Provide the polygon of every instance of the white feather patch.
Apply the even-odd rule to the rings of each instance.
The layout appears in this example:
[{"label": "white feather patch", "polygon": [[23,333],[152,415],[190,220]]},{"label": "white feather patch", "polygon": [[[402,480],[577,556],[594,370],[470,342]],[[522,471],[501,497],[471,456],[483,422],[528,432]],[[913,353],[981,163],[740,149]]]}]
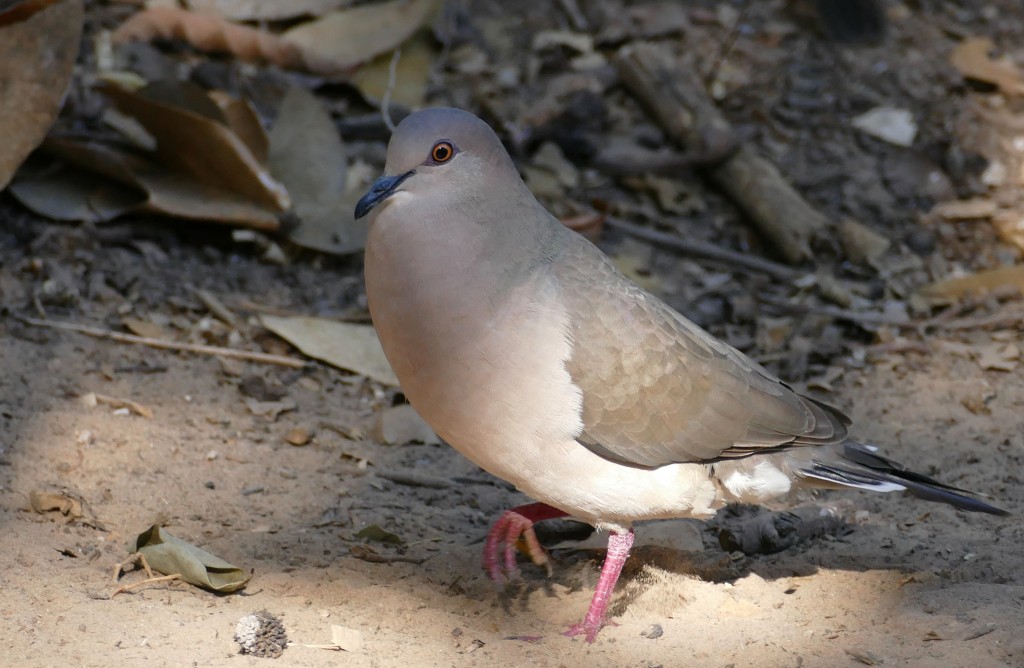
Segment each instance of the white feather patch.
[{"label": "white feather patch", "polygon": [[766,460],[755,465],[752,472],[736,470],[731,473],[722,480],[722,484],[731,495],[741,502],[750,503],[759,503],[788,493],[792,485],[792,481],[786,473],[776,467],[770,461]]}]

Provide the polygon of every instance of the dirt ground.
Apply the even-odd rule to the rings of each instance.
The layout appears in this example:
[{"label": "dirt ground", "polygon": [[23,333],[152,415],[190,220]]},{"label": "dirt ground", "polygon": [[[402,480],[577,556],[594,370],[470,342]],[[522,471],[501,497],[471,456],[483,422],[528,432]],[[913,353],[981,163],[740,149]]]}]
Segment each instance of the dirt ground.
[{"label": "dirt ground", "polygon": [[[1021,665],[1024,661],[1024,551],[1021,519],[974,516],[897,495],[828,494],[854,524],[852,533],[804,543],[772,556],[730,558],[708,534],[699,554],[645,547],[645,528],[619,592],[618,622],[590,646],[557,633],[585,612],[601,553],[558,548],[553,580],[524,564],[525,585],[502,595],[480,570],[480,539],[501,509],[524,501],[443,445],[388,446],[344,438],[329,425],[343,425],[356,434],[372,429],[374,409],[391,401],[378,387],[323,366],[306,372],[168,353],[24,326],[9,317],[0,324],[3,343],[0,412],[3,416],[0,574],[5,666],[256,665],[269,660],[239,656],[231,635],[240,617],[263,608],[281,617],[293,644],[279,661],[285,665],[601,665],[820,666],[884,660],[886,665]],[[886,453],[955,484],[990,494],[1011,511],[1024,507],[1019,475],[1024,443],[1019,415],[1024,401],[1023,375],[983,370],[971,361],[947,353],[884,355],[846,376],[833,400],[851,411],[860,437],[886,446]],[[157,521],[171,532],[255,573],[243,594],[220,596],[178,583],[153,585],[113,596],[112,566],[127,556],[125,542]],[[348,268],[283,269],[236,257],[228,282],[214,272],[224,259],[214,248],[184,244],[137,279],[142,291],[185,271],[233,297],[258,297],[244,286],[279,285],[263,298],[270,304],[303,304],[309,282],[344,283]],[[368,563],[350,554],[358,529],[374,524],[403,537],[405,548],[375,547],[381,554],[404,554],[423,563]],[[239,386],[256,376],[297,406],[274,420],[247,411]],[[85,517],[72,523],[57,513],[31,513],[27,497],[33,490],[64,491],[84,500]],[[152,419],[84,405],[78,397],[89,392],[130,399],[153,409]],[[362,631],[363,649],[344,656],[304,646],[329,643],[332,623]],[[400,485],[374,474],[409,470],[455,482],[446,490]],[[73,252],[97,266],[123,268],[124,248],[96,244]],[[60,229],[36,253],[43,262],[58,261],[84,235]],[[296,426],[315,432],[311,443],[297,448],[284,440]],[[22,272],[6,267],[2,275],[10,298]],[[968,410],[980,396],[990,412]]]},{"label": "dirt ground", "polygon": [[[276,265],[220,227],[136,218],[94,227],[44,222],[3,194],[0,198],[0,590],[0,665],[21,666],[614,666],[1024,666],[1024,425],[1024,382],[1019,351],[986,366],[977,351],[1009,350],[1019,337],[1020,297],[983,300],[952,315],[976,318],[972,326],[885,327],[831,314],[810,290],[726,266],[701,264],[605,230],[602,245],[671,304],[776,371],[852,415],[855,436],[924,473],[985,495],[1015,514],[1005,518],[971,515],[897,494],[834,493],[784,500],[772,510],[812,502],[836,509],[848,525],[774,554],[750,556],[722,549],[715,530],[735,520],[728,511],[709,525],[687,521],[641,526],[612,607],[616,621],[592,645],[559,634],[585,613],[603,554],[601,536],[556,545],[552,578],[522,560],[523,581],[500,590],[480,570],[482,539],[502,510],[527,500],[441,444],[382,445],[372,435],[377,416],[402,398],[374,382],[316,363],[305,370],[155,350],[27,324],[24,319],[44,317],[122,331],[131,319],[174,339],[302,356],[257,325],[259,311],[351,317],[364,311],[360,260],[301,252]],[[816,249],[819,270],[849,288],[861,313],[888,315],[893,304],[923,319],[937,314],[905,303],[915,288],[951,273],[1020,260],[986,222],[924,219],[935,201],[983,196],[1012,204],[1016,186],[982,184],[985,161],[973,152],[1005,139],[1000,126],[975,123],[992,90],[966,87],[948,64],[948,49],[966,34],[987,34],[1008,51],[1021,43],[1024,19],[1014,2],[888,3],[891,30],[882,45],[839,48],[824,37],[809,2],[691,3],[685,45],[704,75],[717,68],[723,114],[831,219],[855,218],[892,243],[876,264],[847,259],[838,244]],[[612,135],[649,147],[666,143],[664,135],[604,70],[566,75],[576,54],[562,50],[532,54],[532,36],[545,29],[569,30],[564,1],[525,15],[482,1],[462,8],[448,65],[431,84],[431,102],[470,107],[496,125],[524,167],[536,166],[545,140],[560,146],[558,169],[579,176],[577,186],[547,189],[543,200],[562,216],[594,201],[625,219],[738,250],[772,256],[736,208],[688,168],[655,188],[636,174],[609,176],[598,166],[603,139]],[[114,595],[116,588],[145,579],[138,569],[112,579],[133,538],[154,523],[253,574],[242,592],[219,596],[176,581],[145,585]],[[621,2],[582,2],[600,51],[634,40],[680,40],[671,3],[629,3],[631,22],[619,21]],[[911,109],[921,129],[914,149],[900,149],[851,131],[849,117],[881,103]],[[281,618],[291,644],[277,661],[241,655],[232,635],[240,618],[263,609]],[[379,132],[359,136],[346,105],[331,98],[350,153],[379,169],[384,145]],[[241,320],[232,328],[218,321],[196,297],[196,288],[212,293]],[[122,4],[89,3],[90,31],[128,13]],[[41,491],[66,499],[82,513],[34,510],[30,498]],[[342,652],[328,649],[335,624],[361,633],[361,647]],[[137,402],[153,416],[83,400],[92,394]],[[401,538],[402,545],[366,541],[355,534],[374,525]],[[677,198],[669,211],[655,205],[657,187]],[[529,81],[509,85],[510,68]],[[147,63],[167,56],[148,46]]]}]

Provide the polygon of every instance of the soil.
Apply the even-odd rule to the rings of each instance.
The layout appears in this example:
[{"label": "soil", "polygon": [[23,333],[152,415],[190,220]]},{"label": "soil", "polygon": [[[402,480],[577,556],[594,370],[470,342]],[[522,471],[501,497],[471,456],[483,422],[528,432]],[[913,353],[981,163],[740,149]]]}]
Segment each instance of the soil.
[{"label": "soil", "polygon": [[[715,531],[736,518],[729,512],[709,525],[687,521],[642,526],[613,603],[614,620],[591,645],[559,634],[583,616],[601,563],[601,537],[558,543],[551,578],[521,558],[524,579],[502,590],[480,568],[481,539],[500,511],[528,500],[441,444],[381,445],[370,436],[379,413],[403,399],[378,384],[319,363],[297,369],[145,348],[26,324],[24,317],[43,317],[121,330],[126,317],[146,321],[176,338],[302,356],[257,326],[259,310],[326,315],[349,314],[363,307],[360,260],[301,254],[282,266],[262,259],[255,248],[234,243],[226,230],[136,219],[99,228],[42,222],[5,197],[0,202],[0,586],[1,666],[178,666],[263,665],[272,660],[241,655],[233,634],[240,618],[263,609],[281,619],[290,643],[277,664],[291,666],[733,666],[1024,666],[1024,530],[1019,514],[1003,518],[970,514],[898,494],[840,492],[782,500],[773,510],[811,502],[834,508],[846,526],[768,556],[723,550]],[[752,284],[738,271],[714,291],[717,308],[681,289],[667,296],[674,304],[777,370],[798,370],[795,382],[832,369],[824,398],[854,418],[854,437],[881,446],[884,454],[951,484],[982,493],[1015,514],[1024,509],[1020,472],[1024,459],[1024,373],[986,369],[964,351],[1007,345],[1017,338],[1016,325],[967,331],[932,330],[924,340],[895,339],[878,329],[797,318],[782,343],[767,352],[759,310],[745,320],[737,315]],[[990,233],[953,225],[923,228],[914,214],[930,196],[882,178],[885,166],[905,164],[903,153],[828,129],[828,142],[807,134],[821,108],[807,110],[780,97],[771,73],[831,53],[826,77],[814,69],[817,84],[874,91],[864,99],[898,97],[935,133],[960,111],[959,102],[932,109],[936,89],[918,93],[910,65],[946,67],[920,54],[944,52],[952,9],[920,13],[930,32],[904,27],[867,52],[828,47],[809,26],[772,70],[757,70],[726,107],[734,122],[758,128],[760,144],[825,211],[868,219],[891,240],[921,247],[917,270],[982,265],[1013,254]],[[147,576],[130,565],[115,583],[115,565],[130,557],[129,541],[154,524],[252,573],[242,592],[220,596],[180,582],[139,583]],[[744,248],[741,216],[703,190],[708,202],[701,237]],[[646,267],[669,293],[700,268],[661,253]],[[972,14],[969,2],[957,20],[1011,44],[1022,22]],[[194,289],[209,290],[241,319],[230,328],[206,312]],[[361,646],[330,649],[333,625],[360,632]],[[66,512],[33,508],[30,498],[41,491],[67,500]],[[88,401],[90,393],[138,403],[153,415]],[[767,107],[792,106],[778,136],[779,121],[758,116],[757,99]],[[402,543],[368,542],[356,534],[375,524]],[[793,346],[824,333],[841,342],[809,352]],[[870,78],[878,58],[888,58],[903,76]],[[558,12],[511,20],[510,34],[548,19]],[[485,2],[478,11],[485,38],[498,10]],[[758,3],[754,11],[792,18],[782,3]],[[632,246],[611,234],[605,248],[617,254]],[[277,401],[282,412],[260,413],[253,400]],[[737,53],[750,55],[749,34],[739,33]],[[457,99],[467,83],[455,76],[448,95]],[[973,171],[950,185],[969,189]],[[836,259],[835,273],[858,271]],[[817,171],[825,163],[839,170],[830,176]],[[1013,302],[987,304],[996,313]]]}]

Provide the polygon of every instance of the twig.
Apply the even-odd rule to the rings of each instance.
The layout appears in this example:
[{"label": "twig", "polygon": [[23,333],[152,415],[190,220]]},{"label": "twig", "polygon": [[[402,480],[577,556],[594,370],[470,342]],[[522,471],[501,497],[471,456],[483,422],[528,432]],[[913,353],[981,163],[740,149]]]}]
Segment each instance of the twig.
[{"label": "twig", "polygon": [[181,574],[172,574],[170,575],[150,577],[144,580],[129,584],[119,586],[115,591],[111,593],[111,598],[120,593],[124,593],[132,589],[146,585],[177,580],[181,579]]},{"label": "twig", "polygon": [[421,474],[409,471],[376,471],[375,474],[379,477],[399,484],[417,487],[422,487],[432,489],[447,489],[453,487],[453,483],[446,479],[438,477]]},{"label": "twig", "polygon": [[703,84],[692,71],[678,65],[665,51],[653,45],[640,43],[621,48],[615,58],[615,64],[623,83],[672,139],[689,150],[700,148],[711,154],[720,154],[723,146],[735,147],[717,163],[706,168],[705,172],[711,181],[731,198],[746,214],[759,231],[771,240],[788,262],[794,263],[813,258],[810,241],[827,227],[828,221],[822,213],[812,207],[783,177],[776,166],[760,155],[751,144],[737,142],[735,132],[708,96]]},{"label": "twig", "polygon": [[793,303],[762,294],[757,296],[758,301],[769,306],[791,313],[803,315],[812,314],[850,321],[865,325],[885,325],[897,327],[915,328],[922,324],[904,317],[896,317],[882,313],[872,312],[860,312],[828,306],[811,306]]},{"label": "twig", "polygon": [[397,74],[397,66],[401,56],[401,46],[394,50],[389,66],[388,73],[388,81],[386,89],[382,97],[381,106],[381,112],[384,123],[390,132],[394,132],[395,126],[390,116],[389,107],[391,98],[396,84]]},{"label": "twig", "polygon": [[92,395],[95,399],[96,403],[110,406],[116,409],[120,408],[124,408],[138,415],[148,419],[153,419],[153,411],[149,407],[134,401],[93,392]]},{"label": "twig", "polygon": [[192,288],[192,292],[201,303],[215,316],[231,327],[237,329],[238,325],[237,319],[230,309],[214,295],[206,290],[198,288]]},{"label": "twig", "polygon": [[112,599],[116,595],[144,585],[177,580],[181,579],[181,574],[173,574],[161,576],[155,576],[146,559],[144,554],[140,552],[135,552],[125,560],[115,565],[113,581],[117,583],[125,567],[130,564],[136,564],[141,566],[147,574],[147,578],[143,580],[130,584],[119,586],[110,596]]},{"label": "twig", "polygon": [[737,252],[706,242],[686,239],[609,217],[604,221],[608,226],[631,236],[657,244],[686,255],[702,258],[729,266],[736,266],[762,273],[783,282],[791,282],[802,276],[802,272],[764,258]]},{"label": "twig", "polygon": [[589,30],[589,26],[586,18],[583,14],[576,0],[558,0],[563,11],[568,17],[573,29],[580,32],[585,32]]},{"label": "twig", "polygon": [[113,340],[117,342],[144,345],[159,349],[172,350],[232,358],[296,368],[306,368],[309,363],[289,357],[265,353],[247,351],[208,345],[182,343],[122,333],[104,329],[57,321],[23,317],[21,321],[28,325],[76,332],[97,338]]}]

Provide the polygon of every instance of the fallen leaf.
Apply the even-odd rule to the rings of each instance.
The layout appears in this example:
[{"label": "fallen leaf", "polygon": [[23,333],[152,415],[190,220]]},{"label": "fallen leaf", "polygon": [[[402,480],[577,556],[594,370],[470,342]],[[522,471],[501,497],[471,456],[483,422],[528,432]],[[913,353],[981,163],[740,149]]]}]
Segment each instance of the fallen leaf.
[{"label": "fallen leaf", "polygon": [[[332,118],[317,98],[303,88],[290,89],[282,103],[270,135],[269,150],[269,166],[271,173],[285,185],[294,200],[294,212],[300,223],[287,234],[290,241],[306,248],[337,254],[346,254],[361,250],[365,245],[368,228],[367,220],[355,221],[353,211],[362,191],[362,183],[349,187],[345,149]],[[360,171],[353,174],[362,181],[364,172]]]},{"label": "fallen leaf", "polygon": [[373,524],[365,527],[355,534],[356,537],[365,540],[397,545],[402,545],[406,542],[396,534],[386,531],[376,524]]},{"label": "fallen leaf", "polygon": [[[424,105],[428,80],[436,55],[433,38],[426,31],[420,30],[416,35],[401,45],[401,53],[395,69],[395,75],[390,98],[391,103],[410,108],[418,108]],[[377,105],[381,102],[391,83],[390,73],[392,57],[392,51],[381,55],[359,68],[352,76],[352,83],[356,85],[365,98]]]},{"label": "fallen leaf", "polygon": [[38,175],[21,175],[9,185],[8,191],[26,208],[40,215],[58,221],[106,222],[126,213],[141,208],[147,200],[146,194],[136,189],[113,183],[103,177],[76,169],[63,168],[46,171]]},{"label": "fallen leaf", "polygon": [[283,33],[282,37],[287,43],[298,46],[315,67],[332,67],[340,72],[364,63],[381,54],[392,51],[433,18],[440,6],[439,0],[392,0],[388,2],[373,3],[329,13],[316,20],[301,24]]},{"label": "fallen leaf", "polygon": [[122,323],[131,333],[148,338],[163,339],[168,338],[168,331],[162,326],[146,320],[142,320],[137,318],[126,317],[122,319]]},{"label": "fallen leaf", "polygon": [[59,220],[107,221],[128,212],[145,211],[180,218],[228,223],[268,231],[275,231],[280,225],[277,212],[252,202],[241,195],[197,180],[187,175],[174,173],[139,156],[99,143],[50,137],[43,143],[43,150],[71,164],[75,169],[51,170],[38,175],[20,175],[10,188],[13,195],[28,208],[42,215]]},{"label": "fallen leaf", "polygon": [[992,59],[989,54],[994,50],[994,43],[988,37],[973,37],[964,40],[951,53],[950,62],[964,77],[995,85],[1007,94],[1024,94],[1024,81],[1019,70],[1008,57]]},{"label": "fallen leaf", "polygon": [[58,114],[70,81],[81,38],[84,12],[82,0],[27,0],[0,12],[0,141],[0,191],[4,188],[27,156],[42,142]]},{"label": "fallen leaf", "polygon": [[285,412],[289,412],[295,410],[297,406],[296,402],[290,398],[286,398],[278,401],[262,401],[251,398],[247,398],[243,401],[247,408],[253,415],[267,417],[272,420],[276,420],[279,415]]},{"label": "fallen leaf", "polygon": [[294,446],[306,446],[311,440],[313,435],[311,431],[302,427],[295,427],[289,431],[285,438],[288,443]]},{"label": "fallen leaf", "polygon": [[235,21],[277,21],[305,16],[319,16],[327,12],[353,4],[353,0],[187,0],[185,4],[191,9],[198,12],[215,15]]},{"label": "fallen leaf", "polygon": [[300,47],[285,41],[278,35],[262,30],[229,22],[217,16],[190,11],[173,7],[157,6],[142,10],[131,16],[112,33],[111,38],[115,44],[132,41],[177,40],[184,41],[201,51],[230,53],[240,60],[248,62],[267,62],[286,69],[312,69],[316,63],[310,63]]},{"label": "fallen leaf", "polygon": [[362,634],[359,630],[337,625],[331,625],[331,642],[339,648],[344,651],[354,652],[362,649]]},{"label": "fallen leaf", "polygon": [[1017,368],[1020,358],[1020,349],[1014,344],[991,343],[978,347],[976,354],[977,363],[985,370],[1012,371]]},{"label": "fallen leaf", "polygon": [[898,146],[909,147],[913,145],[917,132],[917,125],[910,110],[887,107],[876,107],[852,119],[851,124],[856,128],[876,138]]},{"label": "fallen leaf", "polygon": [[925,286],[920,290],[921,294],[927,297],[946,299],[956,299],[968,292],[982,293],[1010,286],[1024,293],[1024,265],[1013,265],[944,280]]},{"label": "fallen leaf", "polygon": [[844,252],[849,259],[855,262],[872,262],[882,256],[889,248],[891,243],[888,238],[859,222],[849,218],[843,218],[839,224],[839,235]]},{"label": "fallen leaf", "polygon": [[33,511],[39,514],[56,511],[71,519],[76,519],[83,516],[83,507],[81,499],[65,491],[61,492],[38,490],[32,490],[29,495],[30,505]]},{"label": "fallen leaf", "polygon": [[931,212],[938,215],[947,220],[963,220],[991,218],[998,210],[997,204],[993,200],[986,198],[976,198],[972,199],[942,202],[933,207]]},{"label": "fallen leaf", "polygon": [[259,317],[263,326],[289,342],[307,355],[332,365],[370,378],[386,385],[398,386],[398,381],[383,352],[376,334],[371,326],[346,323],[317,317],[283,317],[263,315]]},{"label": "fallen leaf", "polygon": [[199,587],[220,593],[229,593],[241,589],[251,578],[243,570],[196,546],[169,534],[158,525],[153,525],[134,540],[129,546],[129,552],[143,554],[152,569],[165,575],[179,574],[182,580]]},{"label": "fallen leaf", "polygon": [[1024,250],[1024,215],[1016,211],[1008,211],[995,215],[992,219],[992,223],[995,228],[998,235],[1003,241],[1014,245],[1019,249]]},{"label": "fallen leaf", "polygon": [[[197,86],[187,82],[169,81],[150,84],[136,91],[109,84],[101,85],[100,90],[113,101],[120,111],[137,119],[157,141],[157,153],[161,163],[193,176],[201,183],[210,184],[241,195],[254,203],[283,212],[292,205],[286,188],[276,181],[244,142],[231,130],[217,105]],[[201,104],[204,99],[220,117],[211,117],[213,113],[205,109],[201,112],[195,106],[182,104],[186,99]]]},{"label": "fallen leaf", "polygon": [[222,113],[224,121],[228,127],[246,146],[259,164],[264,165],[268,164],[269,150],[269,137],[260,119],[259,115],[249,100],[242,98],[236,98],[222,91],[209,91],[208,96],[218,107]]},{"label": "fallen leaf", "polygon": [[378,442],[389,445],[401,445],[413,442],[435,445],[439,445],[441,441],[430,426],[423,420],[411,405],[403,404],[385,409],[378,414],[377,419],[372,431],[372,435]]}]

